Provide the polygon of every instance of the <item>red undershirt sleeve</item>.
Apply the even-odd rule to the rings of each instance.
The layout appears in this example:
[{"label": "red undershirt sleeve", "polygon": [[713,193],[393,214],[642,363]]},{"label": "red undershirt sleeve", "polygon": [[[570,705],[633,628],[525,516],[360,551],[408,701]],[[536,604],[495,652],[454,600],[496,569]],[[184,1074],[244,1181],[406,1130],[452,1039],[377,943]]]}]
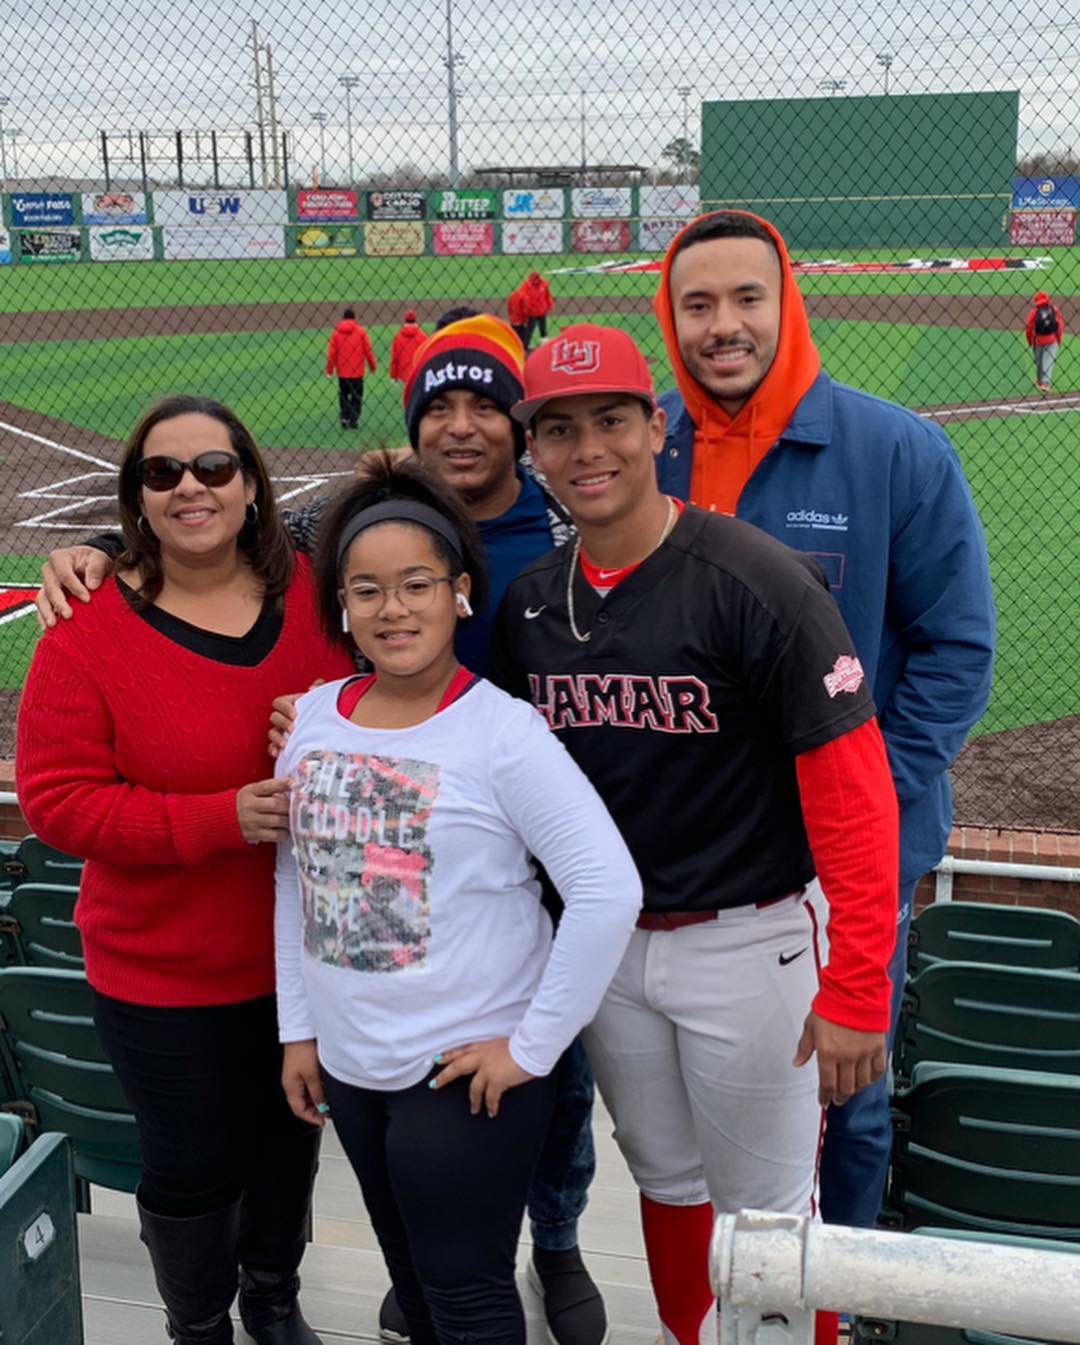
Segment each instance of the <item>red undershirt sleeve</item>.
[{"label": "red undershirt sleeve", "polygon": [[884,742],[876,720],[871,721],[795,759],[805,825],[818,876],[829,905],[829,962],[821,971],[821,985],[812,1007],[822,1018],[841,1026],[864,1031],[888,1031],[891,990],[887,967],[895,946],[899,882],[899,822],[898,807]]}]

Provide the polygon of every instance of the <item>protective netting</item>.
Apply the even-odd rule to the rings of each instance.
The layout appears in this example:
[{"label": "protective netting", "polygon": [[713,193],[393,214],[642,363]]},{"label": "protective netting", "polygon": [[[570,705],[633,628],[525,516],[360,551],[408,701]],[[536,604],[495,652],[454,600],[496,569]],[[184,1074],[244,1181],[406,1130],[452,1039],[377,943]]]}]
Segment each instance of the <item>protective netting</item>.
[{"label": "protective netting", "polygon": [[[533,269],[547,276],[556,301],[551,328],[585,317],[626,325],[648,353],[661,388],[671,372],[650,307],[656,275],[602,264],[656,260],[686,218],[724,204],[755,210],[780,226],[798,263],[825,366],[835,377],[933,416],[948,430],[966,467],[990,540],[1001,640],[993,702],[957,769],[958,817],[973,822],[1080,829],[1080,677],[1075,649],[1080,602],[1080,363],[1066,334],[1048,389],[1040,389],[1023,329],[1036,291],[1047,289],[1071,326],[1080,289],[1075,220],[1080,199],[1078,18],[1067,3],[880,5],[839,0],[718,7],[700,0],[612,5],[586,0],[269,1],[256,10],[205,0],[13,0],[0,11],[0,172],[4,194],[0,246],[0,438],[6,479],[0,501],[0,671],[6,751],[36,627],[25,607],[45,554],[114,522],[113,463],[140,410],[168,391],[198,391],[231,403],[267,450],[282,500],[309,500],[347,474],[356,451],[404,442],[400,383],[389,376],[391,341],[410,307],[427,329],[446,308],[463,304],[506,315],[508,296]],[[347,305],[369,331],[380,367],[366,381],[358,432],[340,428],[336,387],[323,376],[327,338]]]}]

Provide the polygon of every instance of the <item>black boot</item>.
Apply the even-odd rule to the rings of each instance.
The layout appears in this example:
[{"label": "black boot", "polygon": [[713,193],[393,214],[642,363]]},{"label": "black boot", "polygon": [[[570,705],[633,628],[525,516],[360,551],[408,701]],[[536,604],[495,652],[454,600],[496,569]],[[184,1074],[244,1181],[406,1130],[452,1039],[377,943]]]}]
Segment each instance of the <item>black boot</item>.
[{"label": "black boot", "polygon": [[232,1345],[234,1337],[229,1311],[237,1290],[237,1244],[240,1228],[241,1208],[240,1201],[208,1214],[183,1218],[157,1215],[138,1203],[141,1237],[149,1250],[158,1290],[166,1309],[168,1335],[179,1345]]},{"label": "black boot", "polygon": [[298,1303],[299,1277],[297,1271],[306,1247],[312,1191],[317,1170],[321,1131],[306,1126],[290,1138],[289,1151],[278,1150],[278,1165],[250,1180],[244,1198],[245,1227],[239,1245],[240,1279],[240,1316],[246,1331],[258,1345],[321,1345],[319,1338],[304,1319]]}]

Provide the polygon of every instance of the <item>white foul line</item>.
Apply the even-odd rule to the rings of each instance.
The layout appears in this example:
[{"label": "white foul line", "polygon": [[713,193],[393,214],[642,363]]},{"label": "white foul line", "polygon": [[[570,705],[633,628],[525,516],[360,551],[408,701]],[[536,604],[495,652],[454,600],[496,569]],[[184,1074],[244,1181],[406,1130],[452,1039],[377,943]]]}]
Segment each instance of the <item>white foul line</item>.
[{"label": "white foul line", "polygon": [[77,449],[72,448],[55,441],[33,433],[5,422],[0,422],[0,429],[89,462],[101,467],[109,468],[114,472],[117,468],[117,463],[102,459]]}]

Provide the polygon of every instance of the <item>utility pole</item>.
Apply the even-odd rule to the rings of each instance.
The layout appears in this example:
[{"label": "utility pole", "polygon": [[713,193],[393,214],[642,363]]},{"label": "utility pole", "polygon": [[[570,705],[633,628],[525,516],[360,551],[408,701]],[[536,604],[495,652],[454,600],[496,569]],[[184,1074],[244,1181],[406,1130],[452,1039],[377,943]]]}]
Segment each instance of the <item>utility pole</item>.
[{"label": "utility pole", "polygon": [[265,45],[270,121],[270,129],[272,152],[272,184],[275,189],[280,188],[280,149],[278,131],[277,108],[274,77],[272,51],[270,44]]},{"label": "utility pole", "polygon": [[251,22],[252,32],[251,36],[254,65],[256,104],[256,121],[259,143],[259,151],[262,188],[266,189],[268,185],[267,176],[267,164],[261,69],[260,49],[256,19],[252,18]]},{"label": "utility pole", "polygon": [[445,60],[447,71],[448,124],[449,140],[449,186],[456,189],[459,184],[457,102],[455,71],[456,57],[453,47],[453,25],[452,0],[446,0],[447,53]]},{"label": "utility pole", "polygon": [[685,155],[686,182],[692,181],[692,166],[690,152],[689,127],[689,106],[688,101],[693,89],[689,86],[682,86],[676,89],[682,100],[682,137]]},{"label": "utility pole", "polygon": [[580,89],[580,152],[582,179],[581,186],[587,185],[586,180],[588,163],[587,154],[587,113],[586,90]]},{"label": "utility pole", "polygon": [[884,74],[884,95],[889,95],[889,88],[890,70],[895,58],[890,52],[877,55],[876,60],[877,64],[882,67]]},{"label": "utility pole", "polygon": [[11,161],[12,175],[13,179],[19,179],[19,167],[17,153],[17,137],[26,134],[22,128],[16,128],[8,127],[6,133],[11,143]]},{"label": "utility pole", "polygon": [[311,118],[319,126],[320,152],[320,185],[325,185],[327,176],[326,169],[326,157],[325,130],[327,119],[327,114],[323,109],[310,111]]},{"label": "utility pole", "polygon": [[7,190],[7,170],[6,153],[3,129],[3,110],[11,101],[9,96],[0,95],[0,188]]},{"label": "utility pole", "polygon": [[344,86],[346,102],[347,138],[348,166],[348,184],[351,188],[355,183],[351,99],[351,90],[362,83],[361,77],[355,75],[347,74],[338,77],[338,83]]}]

